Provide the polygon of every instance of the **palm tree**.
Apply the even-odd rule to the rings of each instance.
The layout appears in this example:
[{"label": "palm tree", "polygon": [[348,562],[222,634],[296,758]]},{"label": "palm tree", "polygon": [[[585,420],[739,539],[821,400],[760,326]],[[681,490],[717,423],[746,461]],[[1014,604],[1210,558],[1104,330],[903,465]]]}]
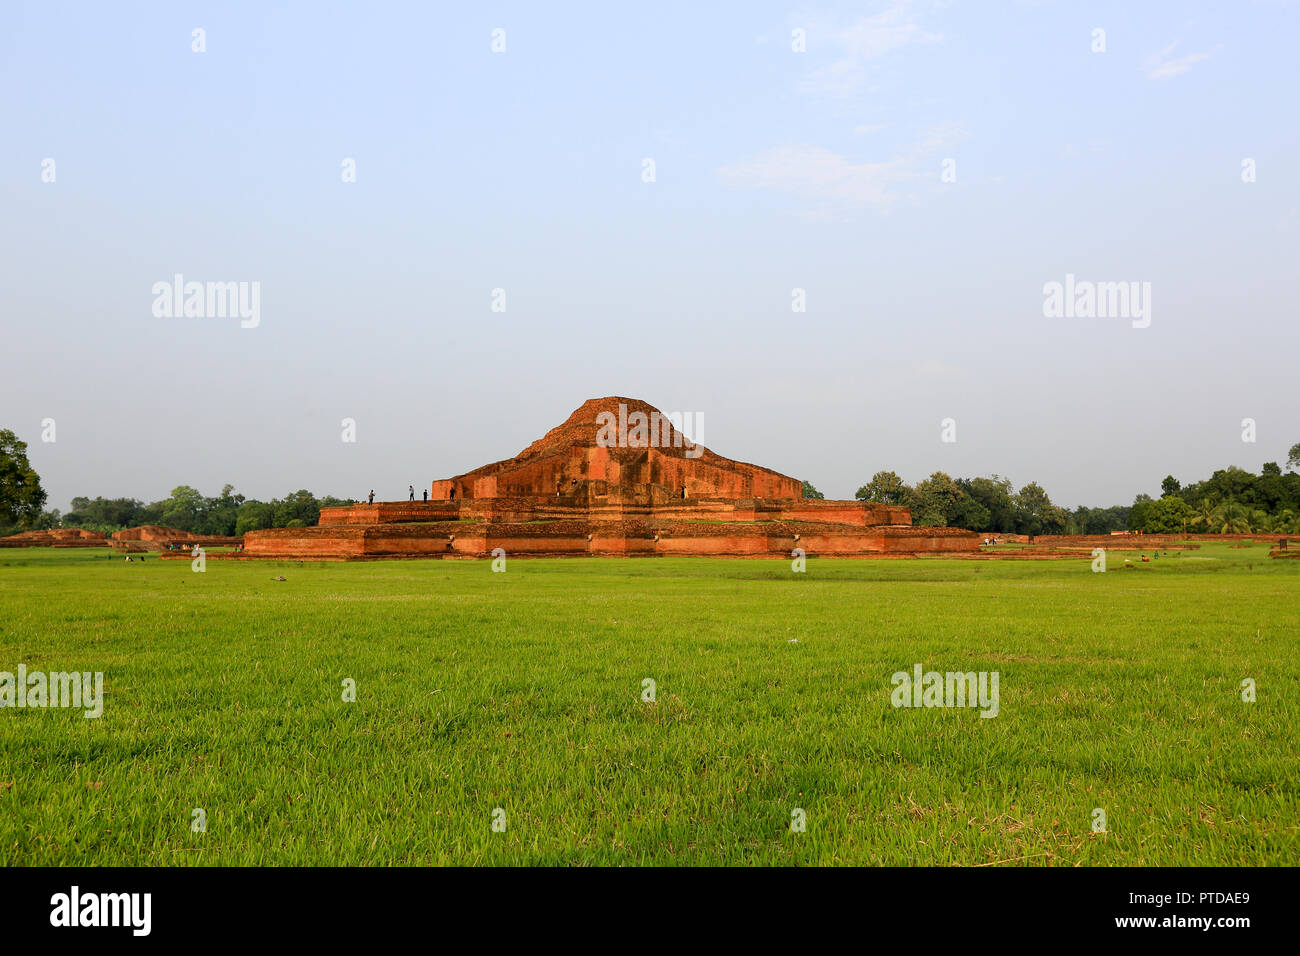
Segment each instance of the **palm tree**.
[{"label": "palm tree", "polygon": [[1205,531],[1210,531],[1215,519],[1217,508],[1217,501],[1209,496],[1199,502],[1196,513],[1191,520],[1191,525],[1200,527]]},{"label": "palm tree", "polygon": [[1235,502],[1229,501],[1216,511],[1216,518],[1215,523],[1218,527],[1220,533],[1250,533],[1250,527],[1249,514],[1243,506]]}]

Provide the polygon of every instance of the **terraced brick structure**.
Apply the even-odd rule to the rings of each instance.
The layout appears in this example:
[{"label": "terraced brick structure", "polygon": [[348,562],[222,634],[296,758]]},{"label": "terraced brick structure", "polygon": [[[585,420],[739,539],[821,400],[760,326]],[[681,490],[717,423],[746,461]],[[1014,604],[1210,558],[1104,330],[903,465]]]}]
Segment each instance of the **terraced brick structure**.
[{"label": "terraced brick structure", "polygon": [[959,529],[912,527],[909,509],[863,502],[803,499],[799,480],[756,465],[725,458],[686,438],[677,422],[641,400],[611,397],[586,401],[563,423],[513,457],[432,484],[430,502],[400,501],[322,509],[319,527],[248,532],[241,557],[340,559],[407,557],[483,558],[502,548],[507,556],[672,555],[787,557],[800,548],[809,556],[855,556],[978,551],[979,536]]}]

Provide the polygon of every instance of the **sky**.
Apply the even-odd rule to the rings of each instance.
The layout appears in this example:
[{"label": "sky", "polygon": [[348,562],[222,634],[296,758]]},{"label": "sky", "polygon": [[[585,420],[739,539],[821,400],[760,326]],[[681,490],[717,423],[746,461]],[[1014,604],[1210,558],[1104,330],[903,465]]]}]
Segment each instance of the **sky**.
[{"label": "sky", "polygon": [[[224,483],[264,501],[305,487],[319,494],[387,499],[517,453],[589,398],[620,394],[704,418],[703,442],[717,453],[812,481],[827,497],[846,497],[884,468],[914,483],[937,471],[1039,482],[1061,506],[1127,504],[1171,474],[1188,483],[1232,464],[1255,471],[1300,441],[1297,294],[1300,254],[1300,6],[1294,3],[887,2],[831,4],[34,3],[7,1],[0,12],[0,419],[24,441],[54,508],[78,495],[159,499],[183,483],[215,495]],[[156,286],[183,281],[257,283],[257,318],[165,313]],[[1137,283],[1146,316],[1048,315],[1046,286],[1072,282]]]}]

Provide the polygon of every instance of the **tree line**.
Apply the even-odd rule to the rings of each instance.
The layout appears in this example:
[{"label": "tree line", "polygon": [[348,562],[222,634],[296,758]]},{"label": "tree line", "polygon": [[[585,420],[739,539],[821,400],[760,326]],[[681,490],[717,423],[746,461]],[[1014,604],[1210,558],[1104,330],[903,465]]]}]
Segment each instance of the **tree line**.
[{"label": "tree line", "polygon": [[183,485],[173,489],[168,498],[148,504],[132,498],[74,497],[69,512],[61,515],[57,510],[47,514],[45,520],[71,527],[78,527],[110,533],[121,529],[153,524],[169,527],[204,536],[230,536],[267,528],[300,527],[317,525],[322,507],[352,504],[352,500],[327,496],[319,498],[305,488],[266,502],[235,493],[233,486],[226,483],[217,496],[206,496],[190,486]]},{"label": "tree line", "polygon": [[1215,471],[1210,478],[1184,486],[1171,475],[1163,479],[1160,499],[1140,494],[1131,509],[1129,523],[1134,529],[1148,532],[1275,533],[1300,534],[1300,473],[1291,470],[1300,465],[1300,444],[1291,449],[1287,473],[1275,462],[1265,463],[1258,475],[1236,467]]},{"label": "tree line", "polygon": [[[1209,478],[1183,486],[1173,475],[1163,479],[1160,499],[1139,493],[1133,504],[1069,509],[1053,504],[1047,492],[1034,481],[1016,490],[1011,480],[998,476],[956,479],[939,470],[913,487],[891,471],[879,471],[854,494],[858,500],[909,507],[914,526],[957,527],[984,533],[1053,534],[1103,534],[1124,530],[1147,533],[1300,533],[1300,442],[1290,449],[1285,472],[1278,462],[1265,463],[1258,475],[1235,466],[1215,471]],[[804,497],[824,498],[809,482],[804,482]]]},{"label": "tree line", "polygon": [[[876,472],[869,483],[859,488],[854,496],[859,500],[908,507],[911,511],[913,525],[927,527],[955,527],[989,533],[1053,534],[1069,533],[1075,514],[1054,504],[1047,493],[1037,482],[1031,482],[1016,490],[1010,479],[999,476],[968,478],[954,478],[939,470],[912,487],[891,471]],[[1107,533],[1120,517],[1109,515],[1110,509],[1080,509],[1079,521],[1088,518],[1087,512],[1098,512],[1091,522],[1099,529],[1095,533]]]},{"label": "tree line", "polygon": [[160,525],[203,536],[232,536],[259,529],[317,525],[322,507],[353,504],[353,500],[327,496],[318,498],[305,488],[265,503],[234,492],[233,485],[225,484],[218,495],[210,497],[187,485],[177,486],[166,499],[148,503],[132,498],[74,497],[69,511],[45,510],[47,495],[27,457],[27,446],[9,429],[0,429],[0,537],[27,529],[80,528],[107,533],[144,525]]}]

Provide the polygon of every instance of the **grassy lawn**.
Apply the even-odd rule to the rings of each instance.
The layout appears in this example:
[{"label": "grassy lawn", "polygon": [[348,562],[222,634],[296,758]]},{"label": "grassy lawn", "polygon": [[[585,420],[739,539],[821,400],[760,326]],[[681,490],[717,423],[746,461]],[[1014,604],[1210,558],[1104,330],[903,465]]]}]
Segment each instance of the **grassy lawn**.
[{"label": "grassy lawn", "polygon": [[[68,709],[0,709],[0,864],[827,864],[1300,865],[1300,562],[1268,560],[1264,544],[1241,549],[1210,542],[1200,549],[1094,575],[1089,561],[816,560],[794,575],[788,561],[697,559],[509,559],[506,573],[491,573],[490,562],[428,561],[311,564],[209,560],[202,575],[184,561],[123,562],[93,550],[0,551],[0,671],[103,671],[106,704],[99,720]],[[892,673],[927,669],[999,672],[1000,712],[891,707]],[[1242,702],[1242,679],[1256,680],[1258,702]],[[207,832],[192,832],[192,809],[205,810]],[[1092,832],[1094,807],[1106,811],[1106,833]],[[356,680],[357,702],[343,702],[344,678]],[[790,831],[795,807],[806,813],[806,832]],[[641,701],[644,679],[656,682],[656,702]],[[493,809],[505,810],[505,832],[492,831]]]}]

